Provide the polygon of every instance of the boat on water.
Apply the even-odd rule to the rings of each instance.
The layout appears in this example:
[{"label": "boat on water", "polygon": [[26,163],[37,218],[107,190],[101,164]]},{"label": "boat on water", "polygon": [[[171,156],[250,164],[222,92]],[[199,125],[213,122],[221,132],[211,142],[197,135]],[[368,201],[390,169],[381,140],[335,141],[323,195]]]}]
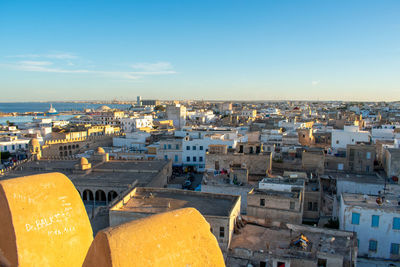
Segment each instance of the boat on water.
[{"label": "boat on water", "polygon": [[54,109],[51,103],[50,105],[50,109],[44,114],[49,116],[53,115],[57,115],[59,114],[55,108]]}]

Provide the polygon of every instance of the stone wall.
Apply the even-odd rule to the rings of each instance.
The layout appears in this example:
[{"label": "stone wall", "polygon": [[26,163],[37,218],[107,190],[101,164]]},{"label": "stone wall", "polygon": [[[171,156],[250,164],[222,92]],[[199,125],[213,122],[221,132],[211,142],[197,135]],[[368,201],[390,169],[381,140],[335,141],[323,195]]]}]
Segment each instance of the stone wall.
[{"label": "stone wall", "polygon": [[253,154],[233,153],[226,154],[206,154],[206,164],[205,168],[208,170],[223,170],[221,169],[229,170],[232,165],[241,165],[247,168],[250,175],[259,175],[266,176],[271,169],[272,162],[271,155],[268,153]]},{"label": "stone wall", "polygon": [[[249,194],[247,201],[248,202],[247,209],[247,215],[259,218],[267,219],[271,221],[281,221],[302,224],[302,205],[301,198],[294,198],[286,197],[288,198],[280,197],[270,196],[262,194]],[[260,206],[261,199],[264,199],[264,206]],[[291,207],[290,201],[294,203],[293,209],[289,208]]]},{"label": "stone wall", "polygon": [[57,140],[51,140],[46,142],[42,147],[42,158],[53,159],[63,158],[70,157],[78,153],[82,153],[86,150],[93,150],[100,146],[101,147],[107,147],[112,146],[112,138],[111,134],[106,136],[100,136],[84,138],[69,139]]}]

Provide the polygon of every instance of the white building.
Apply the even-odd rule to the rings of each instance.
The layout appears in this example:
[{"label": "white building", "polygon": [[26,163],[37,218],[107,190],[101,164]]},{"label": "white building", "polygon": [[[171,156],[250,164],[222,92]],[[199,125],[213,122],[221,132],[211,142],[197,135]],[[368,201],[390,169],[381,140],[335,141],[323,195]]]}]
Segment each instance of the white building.
[{"label": "white building", "polygon": [[365,258],[399,259],[400,254],[400,210],[397,196],[388,196],[384,199],[376,196],[359,194],[353,194],[343,193],[340,200],[339,221],[341,230],[352,231],[357,233],[358,241],[358,256]]},{"label": "white building", "polygon": [[123,136],[113,137],[113,146],[117,147],[121,147],[133,150],[145,150],[146,143],[146,139],[150,137],[151,135],[150,133],[144,132],[130,132],[132,133],[127,133]]},{"label": "white building", "polygon": [[279,148],[283,146],[283,134],[281,129],[263,129],[260,135],[260,140],[266,148],[267,147],[271,147],[271,149],[277,147]]},{"label": "white building", "polygon": [[242,110],[240,115],[244,117],[255,118],[257,115],[257,110],[251,109],[246,109]]},{"label": "white building", "polygon": [[167,119],[172,120],[173,122],[173,124],[176,129],[180,129],[186,125],[186,107],[178,104],[179,105],[172,106],[174,105],[168,106],[166,108]]},{"label": "white building", "polygon": [[211,111],[210,110],[206,111],[201,111],[195,110],[197,111],[187,111],[187,117],[192,121],[200,123],[209,123],[213,121],[216,117],[214,113]]},{"label": "white building", "polygon": [[338,148],[346,149],[347,145],[352,144],[356,144],[359,142],[369,142],[370,140],[370,133],[367,131],[360,131],[358,126],[344,126],[344,130],[332,130],[331,147],[334,149],[340,149]]},{"label": "white building", "polygon": [[280,128],[284,128],[289,130],[293,130],[298,129],[307,128],[307,123],[305,122],[299,122],[294,119],[288,120],[290,119],[286,119],[278,122],[278,127]]},{"label": "white building", "polygon": [[152,127],[153,119],[154,118],[150,115],[145,116],[136,117],[122,118],[121,121],[121,127],[124,132],[127,133],[135,131],[141,128],[150,127]]},{"label": "white building", "polygon": [[395,132],[394,134],[395,129],[399,127],[398,125],[382,125],[380,126],[379,126],[372,128],[371,133],[372,137],[372,141],[375,143],[376,140],[380,140],[389,141],[394,139],[395,137]]},{"label": "white building", "polygon": [[0,152],[7,152],[14,153],[18,151],[19,150],[27,150],[28,148],[29,143],[30,139],[24,138],[18,138],[18,136],[2,136],[4,137],[0,137]]},{"label": "white building", "polygon": [[159,143],[159,147],[157,151],[157,158],[161,160],[167,160],[171,159],[172,161],[172,165],[175,166],[182,166],[183,161],[182,160],[182,153],[183,149],[182,146],[183,138],[181,137],[172,136],[164,139],[161,139]]},{"label": "white building", "polygon": [[237,139],[229,139],[229,134],[213,134],[202,137],[198,138],[194,138],[187,136],[183,139],[182,146],[183,151],[182,152],[182,158],[183,166],[191,166],[195,169],[199,171],[205,171],[205,160],[206,152],[208,151],[209,145],[226,145],[230,148],[236,148]]}]

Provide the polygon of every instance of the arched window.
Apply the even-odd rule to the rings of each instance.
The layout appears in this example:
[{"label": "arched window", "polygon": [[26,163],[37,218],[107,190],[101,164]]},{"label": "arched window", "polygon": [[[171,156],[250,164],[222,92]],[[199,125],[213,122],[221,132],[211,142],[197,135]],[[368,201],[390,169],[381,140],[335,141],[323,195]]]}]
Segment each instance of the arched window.
[{"label": "arched window", "polygon": [[115,191],[111,191],[109,192],[108,193],[108,201],[110,202],[118,196],[118,195]]},{"label": "arched window", "polygon": [[95,194],[95,198],[96,202],[106,202],[107,198],[106,200],[106,195],[104,191],[102,190],[97,190]]},{"label": "arched window", "polygon": [[83,201],[93,201],[94,199],[92,191],[88,189],[87,189],[83,191],[83,193],[82,197]]},{"label": "arched window", "polygon": [[60,145],[59,150],[62,150],[64,148],[61,146]]}]

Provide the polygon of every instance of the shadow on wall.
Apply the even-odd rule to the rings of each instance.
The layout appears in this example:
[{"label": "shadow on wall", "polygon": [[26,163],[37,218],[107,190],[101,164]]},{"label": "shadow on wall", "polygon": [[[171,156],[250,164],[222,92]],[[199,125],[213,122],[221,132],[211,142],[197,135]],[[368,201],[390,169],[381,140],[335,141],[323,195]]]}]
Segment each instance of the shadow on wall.
[{"label": "shadow on wall", "polygon": [[75,187],[67,177],[60,173],[48,173],[0,181],[0,261],[1,266],[113,266],[225,266],[222,254],[215,238],[210,231],[210,227],[202,215],[195,209],[189,208],[172,211],[137,220],[111,228],[104,229],[97,234],[94,240],[91,226],[82,201]]}]

